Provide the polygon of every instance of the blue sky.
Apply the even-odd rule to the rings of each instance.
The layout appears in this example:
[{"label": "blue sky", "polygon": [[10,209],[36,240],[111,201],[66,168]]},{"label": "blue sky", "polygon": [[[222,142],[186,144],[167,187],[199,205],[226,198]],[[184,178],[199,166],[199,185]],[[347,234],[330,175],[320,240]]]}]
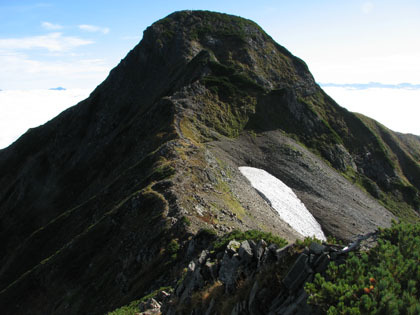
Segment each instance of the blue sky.
[{"label": "blue sky", "polygon": [[[349,1],[339,0],[296,1],[270,0],[249,1],[223,0],[202,1],[174,0],[71,1],[45,0],[0,0],[0,91],[0,129],[0,148],[6,146],[28,128],[36,126],[48,120],[65,108],[88,96],[91,91],[106,78],[110,70],[141,40],[143,32],[149,25],[175,11],[190,9],[210,10],[238,15],[255,21],[280,44],[307,63],[316,81],[324,85],[324,89],[341,105],[351,110],[363,113],[397,131],[414,133],[420,135],[420,86],[420,1],[356,0]],[[41,91],[59,86],[65,87],[68,91]]]},{"label": "blue sky", "polygon": [[339,83],[361,83],[376,82],[397,84],[404,82],[420,84],[420,1],[266,1],[165,1],[161,0],[149,1],[10,1],[0,0],[0,65],[3,70],[0,76],[0,89],[18,89],[47,88],[60,85],[70,88],[92,88],[101,82],[109,72],[141,38],[143,30],[155,21],[177,10],[190,9],[205,9],[229,13],[252,19],[262,26],[276,41],[306,61],[318,82]]}]

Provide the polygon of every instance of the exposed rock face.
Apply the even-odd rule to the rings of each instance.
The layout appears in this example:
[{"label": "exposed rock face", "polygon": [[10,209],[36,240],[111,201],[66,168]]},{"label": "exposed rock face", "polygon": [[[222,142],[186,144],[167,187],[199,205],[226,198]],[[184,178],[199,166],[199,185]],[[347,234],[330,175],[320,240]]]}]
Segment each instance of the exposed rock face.
[{"label": "exposed rock face", "polygon": [[263,239],[258,243],[246,240],[240,243],[233,239],[223,252],[213,252],[204,249],[190,264],[184,279],[176,288],[174,293],[166,299],[161,308],[164,314],[241,314],[245,315],[262,314],[315,314],[319,312],[307,304],[307,294],[304,289],[304,283],[313,281],[315,273],[324,274],[329,263],[333,261],[337,264],[344,263],[347,255],[341,248],[331,245],[324,245],[314,242],[304,249],[290,244],[280,249],[276,244],[267,244]]},{"label": "exposed rock face", "polygon": [[[183,267],[182,261],[200,249],[202,244],[186,248],[189,239],[201,228],[213,229],[222,234],[234,230],[262,229],[293,241],[300,236],[284,222],[240,174],[238,167],[247,165],[265,169],[291,187],[318,221],[326,234],[345,239],[388,225],[393,215],[372,196],[398,215],[413,219],[416,215],[413,209],[419,209],[420,169],[418,161],[419,140],[396,134],[366,117],[357,116],[340,107],[318,87],[304,63],[275,42],[253,22],[233,16],[201,11],[175,13],[149,27],[144,33],[143,39],[92,93],[89,98],[64,112],[43,126],[30,130],[11,146],[0,151],[0,304],[4,314],[26,314],[29,308],[33,314],[100,314],[126,303],[176,279]],[[242,257],[247,258],[248,249],[243,246]],[[229,279],[228,264],[225,275]]]}]

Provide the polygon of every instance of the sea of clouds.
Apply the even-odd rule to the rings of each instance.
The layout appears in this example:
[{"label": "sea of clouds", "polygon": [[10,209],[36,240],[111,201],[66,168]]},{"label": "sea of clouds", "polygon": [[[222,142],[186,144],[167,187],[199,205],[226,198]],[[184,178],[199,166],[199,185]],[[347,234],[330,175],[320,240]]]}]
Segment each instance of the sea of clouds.
[{"label": "sea of clouds", "polygon": [[0,149],[8,146],[16,140],[30,128],[36,127],[45,123],[69,107],[88,97],[91,90],[85,89],[71,89],[69,90],[8,90],[0,91]]},{"label": "sea of clouds", "polygon": [[[358,112],[375,119],[389,128],[395,131],[420,135],[420,90],[417,86],[375,87],[363,84],[362,88],[358,85],[320,85],[340,105],[354,112]],[[67,108],[88,97],[91,89],[50,90],[0,90],[0,149],[8,146],[29,129],[43,124],[54,117]]]},{"label": "sea of clouds", "polygon": [[332,97],[340,106],[344,107],[353,112],[357,112],[374,119],[394,131],[405,133],[411,133],[416,135],[420,135],[420,89],[415,86],[398,88],[398,85],[393,87],[369,87],[356,85],[330,86],[321,86],[326,93]]}]

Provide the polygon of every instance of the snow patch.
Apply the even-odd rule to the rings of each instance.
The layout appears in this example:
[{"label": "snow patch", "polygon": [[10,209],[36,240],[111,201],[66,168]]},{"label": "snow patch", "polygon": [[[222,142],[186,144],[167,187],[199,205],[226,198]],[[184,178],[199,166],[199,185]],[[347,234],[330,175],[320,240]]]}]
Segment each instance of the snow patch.
[{"label": "snow patch", "polygon": [[280,217],[292,227],[296,231],[304,236],[314,236],[321,240],[327,240],[319,224],[301,201],[290,188],[280,180],[267,172],[261,169],[250,167],[239,167],[240,172],[249,180],[251,184],[263,197],[265,199],[269,200],[269,204],[279,213]]}]

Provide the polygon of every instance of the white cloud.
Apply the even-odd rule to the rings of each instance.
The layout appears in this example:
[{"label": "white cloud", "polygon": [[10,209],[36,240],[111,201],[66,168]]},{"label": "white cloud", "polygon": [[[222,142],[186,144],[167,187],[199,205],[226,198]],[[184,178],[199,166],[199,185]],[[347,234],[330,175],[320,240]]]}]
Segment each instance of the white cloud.
[{"label": "white cloud", "polygon": [[104,34],[108,34],[110,30],[109,28],[105,27],[101,27],[93,25],[83,24],[82,25],[78,25],[79,29],[90,32],[100,32]]},{"label": "white cloud", "polygon": [[363,49],[359,49],[362,53],[356,51],[344,52],[337,50],[330,53],[330,57],[327,61],[320,54],[316,53],[304,57],[308,64],[312,73],[318,82],[327,82],[342,83],[355,82],[360,83],[379,82],[389,84],[398,84],[402,82],[409,82],[413,84],[420,84],[420,78],[418,74],[420,73],[420,44],[417,51],[401,54],[385,55],[375,51],[368,56],[363,56]]},{"label": "white cloud", "polygon": [[323,89],[340,105],[351,111],[360,113],[376,120],[392,130],[404,133],[412,133],[420,136],[420,126],[419,122],[420,112],[420,90],[414,89],[399,89],[373,88],[361,90],[350,89],[342,87],[324,87]]},{"label": "white cloud", "polygon": [[67,108],[76,104],[87,97],[91,91],[86,89],[73,89],[64,91],[44,90],[18,90],[0,91],[0,149],[9,145],[29,129],[43,124],[54,117]]},{"label": "white cloud", "polygon": [[6,54],[0,54],[0,67],[3,69],[0,72],[0,89],[20,89],[47,88],[59,85],[67,87],[86,87],[93,88],[103,80],[104,80],[111,67],[102,59],[79,59],[75,60],[72,58],[64,60],[34,60],[22,53],[10,53]]},{"label": "white cloud", "polygon": [[368,1],[363,3],[361,9],[363,14],[368,14],[373,10],[374,6],[372,2]]},{"label": "white cloud", "polygon": [[43,22],[42,21],[41,26],[44,28],[48,30],[58,30],[63,28],[62,26],[58,24],[54,24],[49,22]]},{"label": "white cloud", "polygon": [[45,35],[35,36],[30,37],[18,38],[12,38],[0,39],[0,50],[9,51],[19,50],[40,49],[45,49],[51,52],[67,51],[80,46],[91,44],[93,43],[93,41],[82,39],[78,37],[67,36],[63,36],[62,33],[56,32]]}]

